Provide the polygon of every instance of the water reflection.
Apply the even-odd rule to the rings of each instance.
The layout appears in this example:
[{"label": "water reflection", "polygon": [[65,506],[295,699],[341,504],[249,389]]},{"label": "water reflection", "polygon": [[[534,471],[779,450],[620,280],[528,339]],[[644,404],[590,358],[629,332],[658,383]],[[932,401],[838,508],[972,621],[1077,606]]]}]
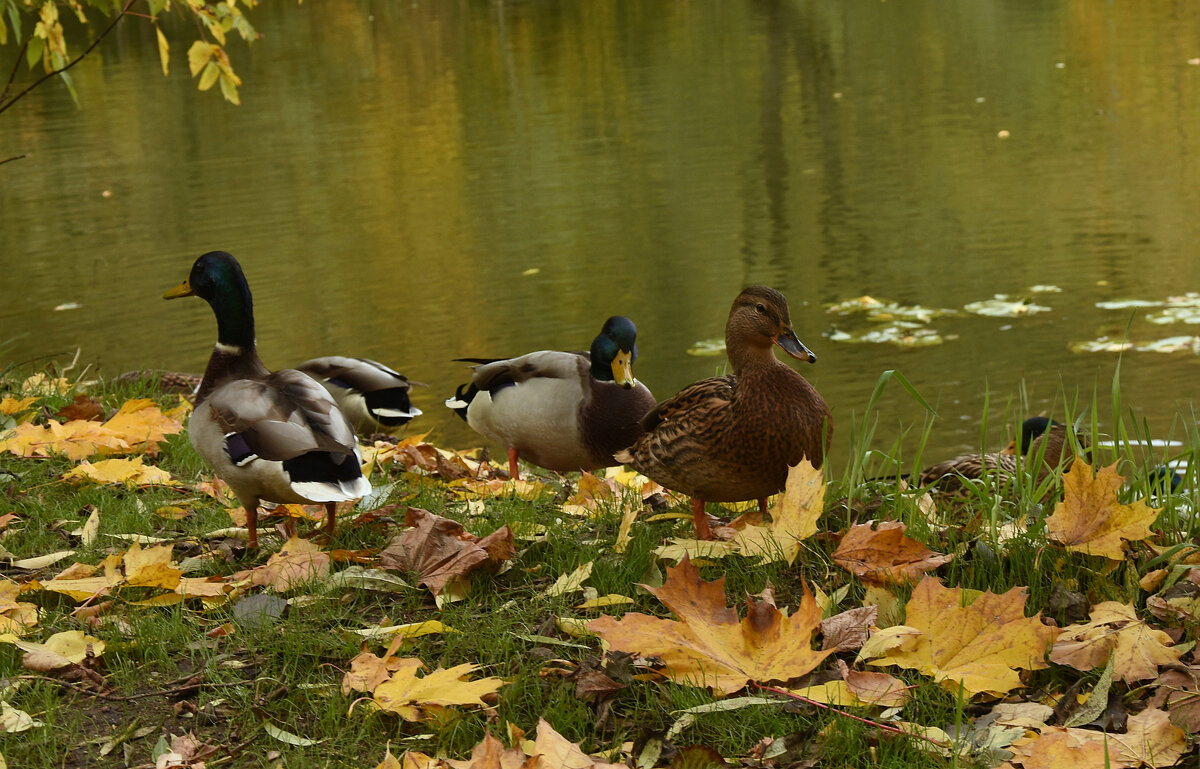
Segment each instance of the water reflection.
[{"label": "water reflection", "polygon": [[[832,404],[839,430],[832,461],[841,462],[851,413],[862,409],[881,370],[902,370],[942,414],[929,450],[945,454],[977,445],[985,394],[1004,402],[1025,383],[1033,411],[1061,409],[1061,392],[1107,393],[1116,357],[1069,353],[1068,343],[1123,330],[1130,316],[1095,308],[1096,301],[1131,296],[1157,299],[1195,287],[1197,118],[1196,7],[1062,2],[1012,6],[918,2],[866,4],[796,2],[372,3],[332,0],[319,4],[261,6],[254,23],[267,36],[235,62],[246,81],[240,109],[195,91],[179,55],[171,79],[160,79],[153,35],[133,24],[77,69],[81,110],[59,88],[47,88],[1,118],[0,157],[28,151],[30,158],[0,168],[0,258],[5,270],[2,339],[18,337],[8,354],[16,361],[79,347],[108,374],[149,366],[200,370],[216,333],[202,307],[169,307],[156,299],[205,249],[222,248],[241,258],[255,292],[263,356],[274,367],[336,352],[378,358],[431,385],[415,399],[443,440],[460,446],[477,441],[439,405],[466,373],[449,359],[586,346],[602,318],[619,313],[634,317],[641,331],[638,375],[661,397],[720,368],[720,359],[686,356],[692,342],[720,335],[731,298],[747,283],[768,282],[788,294],[798,330],[821,360],[802,369]],[[823,306],[866,293],[910,304],[953,307],[1039,284],[1058,285],[1048,314],[1011,320],[966,316],[935,321],[950,342],[917,350],[833,343],[821,335],[841,325]],[[1180,403],[1190,403],[1194,355],[1133,353],[1122,367],[1126,402],[1164,432]],[[882,402],[881,440],[921,418],[920,408],[896,388]],[[1186,333],[1151,327],[1135,312],[1131,335]],[[54,312],[65,301],[83,309]]]}]

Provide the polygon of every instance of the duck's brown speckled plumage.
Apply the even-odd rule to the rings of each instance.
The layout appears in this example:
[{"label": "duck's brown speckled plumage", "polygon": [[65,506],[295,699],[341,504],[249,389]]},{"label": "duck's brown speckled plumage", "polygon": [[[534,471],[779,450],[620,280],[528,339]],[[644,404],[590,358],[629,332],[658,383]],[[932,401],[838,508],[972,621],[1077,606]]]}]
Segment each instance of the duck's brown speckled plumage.
[{"label": "duck's brown speckled plumage", "polygon": [[794,357],[816,359],[795,337],[785,296],[774,289],[755,285],[742,292],[733,303],[726,329],[726,347],[734,373],[696,382],[660,404],[643,419],[644,435],[619,457],[664,486],[699,500],[725,502],[765,498],[784,489],[789,467],[806,457],[818,468],[823,464],[824,450],[832,435],[830,412],[825,400],[801,375],[776,358],[771,345],[777,344]]},{"label": "duck's brown speckled plumage", "polygon": [[[1020,451],[1027,459],[1019,461],[1016,441],[1001,452],[982,454],[965,454],[931,466],[919,474],[920,485],[935,485],[941,491],[952,492],[962,490],[966,481],[979,479],[990,473],[1002,483],[1006,483],[1017,474],[1019,466],[1038,461],[1037,478],[1039,483],[1050,473],[1069,465],[1074,455],[1065,426],[1042,417],[1032,417],[1023,422]],[[1076,438],[1086,450],[1088,441],[1086,436],[1077,434]]]}]

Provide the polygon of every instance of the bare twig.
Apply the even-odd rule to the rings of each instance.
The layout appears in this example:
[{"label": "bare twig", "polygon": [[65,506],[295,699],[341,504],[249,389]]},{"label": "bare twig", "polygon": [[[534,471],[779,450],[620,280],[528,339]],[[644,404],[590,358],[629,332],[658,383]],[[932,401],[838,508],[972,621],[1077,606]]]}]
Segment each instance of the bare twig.
[{"label": "bare twig", "polygon": [[0,103],[2,103],[9,92],[15,79],[17,72],[21,63],[24,59],[31,38],[27,38],[22,44],[15,60],[7,82],[4,89],[0,94]]},{"label": "bare twig", "polygon": [[[136,0],[126,0],[125,5],[103,32],[95,38],[89,46],[80,54],[64,66],[46,73],[23,90],[6,101],[0,101],[0,113],[2,113],[46,80],[56,75],[66,72],[90,53],[115,27],[127,13]],[[13,76],[17,72],[15,68],[19,63],[20,59],[14,67]],[[5,94],[10,90],[6,85]],[[10,86],[12,79],[10,75]]]},{"label": "bare twig", "polygon": [[28,153],[9,157],[1,160],[0,161],[0,165],[13,161],[21,159],[28,157]]}]

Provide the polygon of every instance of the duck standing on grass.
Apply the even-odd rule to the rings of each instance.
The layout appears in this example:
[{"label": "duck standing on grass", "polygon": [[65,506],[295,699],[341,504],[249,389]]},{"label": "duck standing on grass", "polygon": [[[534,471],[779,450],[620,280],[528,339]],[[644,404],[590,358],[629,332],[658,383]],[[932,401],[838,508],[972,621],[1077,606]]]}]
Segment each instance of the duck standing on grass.
[{"label": "duck standing on grass", "polygon": [[697,538],[712,538],[703,504],[707,501],[728,502],[757,499],[761,510],[766,510],[766,498],[784,489],[789,468],[806,458],[819,469],[832,434],[831,414],[825,401],[806,379],[774,356],[773,344],[795,358],[814,363],[817,357],[802,344],[793,330],[786,298],[779,291],[763,286],[752,286],[741,292],[732,305],[726,327],[726,349],[734,373],[695,382],[656,407],[641,421],[646,433],[616,457],[667,488],[690,496]]},{"label": "duck standing on grass", "polygon": [[641,433],[640,420],[656,403],[650,391],[633,377],[632,364],[637,356],[635,324],[625,316],[610,316],[588,352],[540,351],[509,359],[459,359],[476,364],[471,383],[459,386],[455,396],[445,402],[476,431],[507,448],[510,477],[519,478],[518,457],[553,471],[592,470],[617,464],[613,453],[630,445]]},{"label": "duck standing on grass", "polygon": [[390,433],[423,413],[411,405],[409,395],[412,385],[407,378],[388,367],[370,359],[339,356],[327,356],[306,361],[295,368],[314,378],[331,394],[341,410],[360,434],[367,435],[378,432]]},{"label": "duck standing on grass", "polygon": [[296,369],[268,370],[256,352],[251,292],[238,262],[229,253],[214,251],[197,258],[186,281],[164,294],[165,299],[196,295],[209,302],[218,322],[218,338],[198,391],[188,428],[190,442],[218,476],[228,484],[246,510],[249,548],[257,548],[257,510],[262,501],[281,503],[323,503],[327,510],[325,530],[332,537],[337,503],[366,496],[371,487],[361,470],[361,459],[353,429],[328,392],[312,378]]}]

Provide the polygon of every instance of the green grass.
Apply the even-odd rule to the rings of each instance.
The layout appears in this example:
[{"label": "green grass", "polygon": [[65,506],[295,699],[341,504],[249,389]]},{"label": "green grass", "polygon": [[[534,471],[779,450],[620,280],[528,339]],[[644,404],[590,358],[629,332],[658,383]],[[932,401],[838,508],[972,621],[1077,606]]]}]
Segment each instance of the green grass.
[{"label": "green grass", "polygon": [[[588,586],[636,599],[632,610],[667,618],[666,608],[636,584],[661,579],[663,567],[652,550],[669,537],[690,535],[689,520],[636,521],[627,553],[612,552],[622,512],[616,506],[591,520],[565,515],[552,494],[538,499],[488,498],[482,515],[471,517],[445,483],[392,470],[371,480],[396,484],[384,502],[412,505],[459,520],[479,536],[516,521],[546,524],[546,536],[535,542],[520,541],[510,569],[473,575],[467,599],[438,609],[428,591],[323,590],[316,583],[290,592],[293,603],[280,619],[255,625],[238,622],[234,606],[254,589],[218,607],[190,603],[154,608],[134,606],[130,590],[105,607],[94,624],[72,614],[79,603],[65,596],[34,589],[21,595],[42,611],[31,641],[65,630],[84,630],[106,641],[107,650],[94,664],[103,688],[30,674],[15,647],[0,644],[0,673],[8,687],[1,699],[46,723],[34,731],[0,735],[0,749],[10,766],[81,767],[153,765],[153,749],[163,735],[194,733],[200,741],[220,747],[207,766],[374,767],[388,746],[464,759],[488,730],[506,740],[505,722],[532,733],[540,717],[587,751],[604,752],[662,737],[685,709],[714,701],[709,691],[656,680],[632,680],[610,662],[609,671],[629,684],[606,701],[579,699],[570,669],[605,664],[597,638],[569,638],[555,628],[558,617],[594,618],[598,612],[576,610],[579,594],[550,598],[542,593],[558,576],[592,560],[596,566]],[[1160,564],[1144,546],[1133,546],[1133,558],[1115,565],[1048,545],[1044,531],[1055,491],[1028,478],[1013,489],[977,488],[926,513],[919,504],[922,490],[902,487],[901,478],[942,457],[924,457],[928,437],[938,428],[933,412],[902,375],[887,371],[861,414],[838,426],[839,440],[850,440],[849,461],[829,482],[821,533],[806,542],[796,563],[760,565],[735,557],[701,567],[705,580],[723,576],[731,606],[772,584],[779,606],[797,607],[805,583],[841,597],[830,613],[861,605],[865,587],[829,558],[846,527],[870,519],[904,521],[911,536],[956,558],[936,573],[949,586],[1000,592],[1019,585],[1028,589],[1027,611],[1053,616],[1052,598],[1064,589],[1082,593],[1090,600],[1144,601],[1136,586],[1140,575]],[[175,560],[214,553],[194,575],[227,575],[265,562],[280,543],[269,526],[262,529],[263,551],[246,556],[238,543],[206,536],[231,524],[223,507],[188,492],[69,485],[58,477],[77,463],[63,459],[31,460],[3,454],[0,458],[0,494],[19,521],[0,541],[17,559],[72,548],[75,556],[38,574],[4,567],[12,580],[47,579],[72,562],[95,564],[129,546],[120,533],[164,537],[175,543]],[[830,767],[969,767],[985,765],[981,758],[932,755],[915,741],[813,706],[796,702],[699,715],[673,742],[674,746],[703,745],[730,759],[745,757],[772,737],[783,758]],[[420,657],[430,668],[470,663],[506,682],[492,711],[453,709],[431,721],[413,724],[371,709],[340,692],[341,677],[363,642],[348,631],[387,621],[394,624],[437,618],[458,631],[409,641],[400,655]],[[1163,437],[1128,415],[1115,382],[1107,402],[1064,397],[1059,420],[1117,440],[1113,449],[1092,449],[1097,465],[1121,460],[1133,496],[1147,493],[1147,467],[1193,454],[1200,443],[1194,415],[1183,414]],[[885,668],[912,685],[912,701],[893,717],[954,732],[988,710],[986,697],[967,703],[921,674]],[[889,447],[874,447],[879,392],[900,385],[927,408],[929,416]],[[1168,497],[1158,523],[1160,543],[1194,541],[1197,479],[1193,468],[1184,493]],[[154,463],[188,484],[208,473],[182,434],[166,441]],[[1011,402],[986,412],[979,445],[993,451],[1017,430],[1027,409]],[[328,549],[379,551],[398,530],[354,527],[344,520]],[[1028,674],[1021,698],[1037,699],[1092,676],[1054,667]],[[130,397],[161,397],[150,383],[97,383],[88,389],[110,412]],[[68,533],[85,521],[91,505],[101,511],[101,537],[87,548]],[[152,510],[190,498],[192,514],[179,522],[152,515]],[[266,723],[316,742],[295,747],[268,736]],[[1145,449],[1140,442],[1150,437],[1179,439],[1183,449]],[[1026,523],[1025,535],[1001,540],[1000,527],[1014,520]],[[0,397],[18,388],[24,376],[9,371],[0,380]],[[70,401],[68,396],[48,396],[39,404],[51,413]],[[520,637],[546,635],[587,647],[550,645]],[[849,711],[870,719],[882,718],[878,708]],[[113,734],[126,738],[101,754]],[[378,655],[387,644],[377,641],[366,645]],[[1138,695],[1123,690],[1132,707]],[[213,633],[230,623],[232,634]]]}]

